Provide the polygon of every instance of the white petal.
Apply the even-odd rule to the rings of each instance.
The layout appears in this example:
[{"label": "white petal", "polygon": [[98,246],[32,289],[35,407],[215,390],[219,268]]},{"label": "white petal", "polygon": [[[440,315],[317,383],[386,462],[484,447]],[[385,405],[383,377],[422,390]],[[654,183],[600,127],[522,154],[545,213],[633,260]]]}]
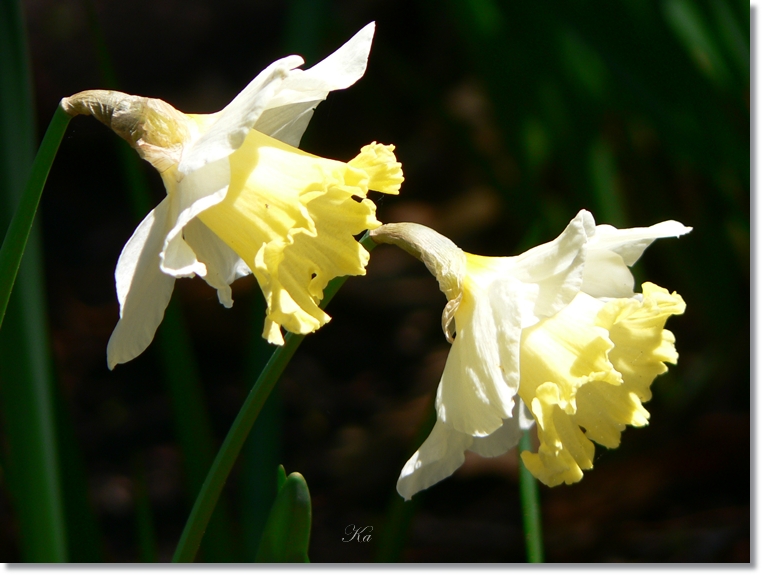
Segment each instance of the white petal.
[{"label": "white petal", "polygon": [[519,398],[515,403],[514,409],[512,417],[503,421],[503,425],[491,434],[485,437],[475,437],[469,449],[471,451],[485,457],[495,457],[503,454],[517,445],[525,429],[531,426],[534,422],[530,413],[523,402]]},{"label": "white petal", "polygon": [[204,224],[198,218],[194,218],[184,227],[184,238],[200,261],[204,263],[206,268],[206,274],[202,276],[208,284],[217,289],[219,302],[229,309],[233,304],[230,284],[237,279],[252,272],[239,256]]},{"label": "white petal", "polygon": [[604,297],[627,298],[633,297],[634,277],[620,255],[612,251],[602,250],[588,250],[586,258],[581,291],[595,297]]},{"label": "white petal", "polygon": [[674,221],[667,221],[645,228],[632,228],[620,230],[608,225],[597,225],[593,236],[589,238],[581,290],[595,297],[633,297],[634,279],[629,269],[640,257],[646,248],[657,238],[675,237],[688,233],[693,229]]},{"label": "white petal", "polygon": [[408,461],[403,468],[397,483],[397,491],[405,500],[409,500],[415,493],[427,488],[448,477],[463,464],[465,451],[472,442],[472,438],[466,434],[460,433],[437,420],[428,438]]},{"label": "white petal", "polygon": [[455,314],[455,326],[456,336],[449,354],[437,393],[437,417],[454,429],[472,436],[487,436],[502,426],[502,420],[511,416],[519,382],[519,348],[521,329],[515,291],[520,282],[507,277],[505,282],[494,282],[487,292],[465,292],[460,306]]},{"label": "white petal", "polygon": [[317,105],[326,98],[329,92],[351,86],[364,75],[375,29],[375,23],[370,23],[334,53],[308,70],[293,70],[282,84],[278,92],[270,101],[254,127],[260,131],[290,145],[297,147]]},{"label": "white petal", "polygon": [[464,452],[469,450],[485,457],[494,457],[502,454],[516,446],[524,430],[531,428],[535,421],[522,401],[518,400],[513,412],[513,417],[505,420],[500,428],[487,437],[473,437],[455,430],[438,420],[427,439],[404,466],[397,484],[397,492],[408,501],[416,493],[431,486],[448,477],[462,465],[465,459]]},{"label": "white petal", "polygon": [[189,149],[185,150],[177,170],[183,174],[189,174],[208,163],[216,161],[226,157],[240,147],[248,134],[281,86],[289,71],[304,63],[300,56],[289,56],[273,63],[262,72],[218,114],[214,123]]},{"label": "white petal", "polygon": [[528,284],[535,284],[535,298],[531,315],[522,317],[522,327],[528,327],[542,317],[548,317],[556,313],[570,302],[579,290],[581,285],[585,259],[585,248],[588,236],[594,233],[594,220],[589,212],[582,209],[561,234],[554,240],[531,249],[515,258],[510,258],[512,267],[511,273],[518,279]]},{"label": "white petal", "polygon": [[172,293],[175,279],[161,272],[159,265],[159,253],[163,245],[169,225],[169,202],[166,198],[146,216],[126,244],[120,256],[115,273],[118,300],[120,304],[120,319],[109,341],[107,351],[109,369],[113,369],[117,364],[127,362],[141,354],[151,342],[158,326],[161,322]]},{"label": "white petal", "polygon": [[255,129],[294,147],[299,147],[301,138],[309,123],[314,113],[315,108],[320,101],[309,101],[295,104],[276,107],[265,110],[255,125]]},{"label": "white petal", "polygon": [[197,259],[196,255],[192,249],[183,238],[181,234],[173,234],[172,239],[168,239],[163,250],[160,255],[160,267],[163,272],[176,278],[187,277],[192,277],[197,274],[202,276],[206,276],[206,268],[204,264]]},{"label": "white petal", "polygon": [[[304,63],[300,56],[289,56],[272,64],[255,78],[233,101],[220,112],[211,127],[185,152],[177,170],[184,174],[188,174],[206,164],[226,157],[241,146],[250,129],[254,128],[267,110],[281,108],[276,112],[262,119],[262,131],[292,145],[298,144],[311,116],[311,110],[333,90],[348,88],[364,74],[376,24],[370,23],[334,53],[308,70],[294,69]],[[275,135],[279,129],[281,138]]]},{"label": "white petal", "polygon": [[596,226],[594,235],[590,238],[589,249],[612,251],[620,255],[627,266],[632,266],[640,257],[646,248],[657,238],[678,237],[691,231],[693,229],[678,222],[670,220],[647,227],[631,228],[621,230],[609,225],[600,225]]},{"label": "white petal", "polygon": [[524,402],[520,398],[518,401],[519,406],[517,410],[519,423],[520,428],[524,431],[531,429],[534,425],[535,421],[531,412]]},{"label": "white petal", "polygon": [[342,46],[332,54],[306,71],[304,74],[317,78],[332,85],[331,90],[347,88],[352,85],[364,75],[371,46],[375,31],[375,22],[371,22],[359,31]]},{"label": "white petal", "polygon": [[183,178],[169,194],[170,206],[170,217],[174,224],[168,233],[160,256],[162,271],[175,277],[190,277],[195,274],[206,276],[206,268],[203,263],[198,261],[194,252],[184,239],[182,233],[183,227],[200,213],[223,200],[227,192],[230,176],[230,165],[227,159],[206,165]]},{"label": "white petal", "polygon": [[348,41],[331,55],[307,70],[294,70],[285,80],[277,93],[269,103],[269,108],[311,101],[322,102],[330,91],[347,88],[352,85],[364,75],[375,29],[375,23],[371,22],[358,32]]}]

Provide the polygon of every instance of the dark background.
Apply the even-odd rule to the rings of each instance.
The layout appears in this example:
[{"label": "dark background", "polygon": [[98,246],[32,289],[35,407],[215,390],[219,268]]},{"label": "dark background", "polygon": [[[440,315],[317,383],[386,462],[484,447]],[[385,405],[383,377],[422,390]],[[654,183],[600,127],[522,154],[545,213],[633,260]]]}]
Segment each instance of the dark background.
[{"label": "dark background", "polygon": [[[668,322],[677,339],[680,362],[654,382],[650,426],[626,431],[619,450],[597,449],[594,467],[578,485],[541,489],[547,561],[559,562],[749,562],[750,500],[750,263],[749,11],[745,1],[562,1],[511,2],[495,0],[236,1],[168,0],[105,2],[30,0],[23,3],[28,26],[39,127],[44,129],[61,97],[104,85],[92,16],[99,25],[121,91],[164,99],[186,113],[217,112],[268,63],[290,53],[302,53],[310,66],[329,54],[369,21],[378,22],[366,76],[350,89],[332,94],[320,105],[300,147],[312,153],[347,161],[371,140],[395,144],[406,178],[399,197],[377,198],[381,221],[417,221],[439,230],[469,252],[510,256],[556,236],[581,207],[591,210],[598,222],[633,228],[673,218],[695,228],[687,237],[656,241],[635,268],[636,277],[679,292],[687,302],[687,313]],[[415,436],[426,421],[449,347],[439,327],[444,298],[422,264],[394,247],[374,249],[366,277],[349,279],[328,309],[334,320],[305,341],[283,377],[263,425],[232,476],[225,494],[234,536],[232,561],[250,561],[258,511],[251,502],[255,471],[279,463],[306,476],[313,500],[312,562],[372,561],[378,556],[399,470],[418,445]],[[116,137],[92,119],[78,117],[70,124],[44,194],[40,212],[55,373],[78,447],[65,464],[80,465],[98,533],[79,560],[137,561],[148,515],[160,561],[170,559],[192,502],[172,414],[173,402],[156,342],[137,360],[108,372],[105,347],[119,314],[112,275],[119,253],[138,221],[132,210]],[[473,456],[451,477],[418,496],[407,535],[387,558],[413,562],[524,562],[516,452],[492,460]],[[261,352],[260,293],[250,277],[233,285],[234,309],[221,307],[213,290],[199,279],[177,281],[175,292],[197,362],[215,442],[221,442],[251,385],[249,362]],[[7,562],[20,560],[14,510],[4,497],[0,551]],[[375,527],[371,543],[341,542],[349,524]],[[165,192],[148,163],[142,167],[157,203]]]}]

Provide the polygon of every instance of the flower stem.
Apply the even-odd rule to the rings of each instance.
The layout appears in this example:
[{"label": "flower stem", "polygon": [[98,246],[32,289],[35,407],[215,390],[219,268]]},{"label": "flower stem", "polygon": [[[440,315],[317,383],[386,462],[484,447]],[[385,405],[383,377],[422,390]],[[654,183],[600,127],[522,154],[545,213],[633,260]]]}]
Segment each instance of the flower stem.
[{"label": "flower stem", "polygon": [[285,338],[285,344],[275,351],[257,380],[237,416],[214,461],[191,512],[174,555],[173,562],[189,562],[193,561],[219,497],[240,451],[267,398],[305,336],[288,333]]},{"label": "flower stem", "polygon": [[[271,392],[305,336],[287,332],[284,345],[274,351],[246,399],[223,443],[202,486],[182,534],[173,558],[173,562],[190,562],[194,560],[209,521],[226,481],[251,429]],[[333,279],[325,289],[321,307],[325,308],[347,278],[342,277]],[[366,234],[360,242],[370,251],[375,245]]]},{"label": "flower stem", "polygon": [[[544,557],[541,522],[539,496],[537,481],[525,466],[519,456],[519,476],[520,492],[527,557],[528,563],[544,563]],[[519,444],[519,452],[532,450],[529,429],[523,435]]]},{"label": "flower stem", "polygon": [[59,146],[71,117],[58,107],[45,134],[34,161],[28,181],[6,233],[0,252],[0,327],[4,318],[8,303],[31,230],[44,186]]}]

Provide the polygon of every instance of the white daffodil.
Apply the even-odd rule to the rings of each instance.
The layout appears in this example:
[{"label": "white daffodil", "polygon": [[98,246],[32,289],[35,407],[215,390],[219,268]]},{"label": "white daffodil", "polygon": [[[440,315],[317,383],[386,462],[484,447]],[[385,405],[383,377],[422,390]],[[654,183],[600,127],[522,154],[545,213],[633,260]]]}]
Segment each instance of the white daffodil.
[{"label": "white daffodil", "polygon": [[452,345],[436,395],[437,420],[429,437],[405,465],[396,488],[405,499],[451,475],[463,462],[466,449],[484,456],[497,456],[514,447],[525,429],[538,422],[539,452],[521,454],[529,470],[546,485],[580,480],[581,470],[592,467],[592,441],[614,448],[625,425],[645,425],[648,415],[640,403],[650,398],[649,387],[655,376],[666,370],[663,361],[676,362],[673,336],[663,328],[668,315],[683,313],[683,299],[651,284],[644,284],[642,294],[634,293],[634,279],[629,269],[655,238],[680,236],[691,229],[671,220],[650,227],[619,230],[607,225],[596,225],[590,212],[580,211],[558,238],[515,257],[484,257],[466,253],[434,230],[415,224],[387,224],[370,232],[375,242],[396,244],[422,260],[437,279],[449,301],[443,313],[443,330]]},{"label": "white daffodil", "polygon": [[108,367],[136,358],[150,344],[172,294],[175,278],[199,275],[217,290],[219,301],[226,307],[233,306],[230,285],[235,279],[253,272],[264,293],[268,307],[263,336],[276,345],[284,343],[280,327],[296,333],[310,333],[331,319],[318,306],[327,284],[333,277],[364,274],[369,254],[352,236],[381,224],[375,219],[375,206],[366,196],[369,189],[396,195],[404,178],[391,146],[371,143],[348,163],[319,158],[296,148],[316,106],[333,90],[347,88],[364,75],[375,26],[372,22],[325,60],[304,71],[302,57],[288,56],[266,67],[222,112],[206,115],[184,114],[163,101],[102,90],[86,91],[62,100],[61,106],[71,115],[92,115],[113,129],[160,172],[168,196],[146,216],[122,250],[115,274],[121,316],[108,344]]}]

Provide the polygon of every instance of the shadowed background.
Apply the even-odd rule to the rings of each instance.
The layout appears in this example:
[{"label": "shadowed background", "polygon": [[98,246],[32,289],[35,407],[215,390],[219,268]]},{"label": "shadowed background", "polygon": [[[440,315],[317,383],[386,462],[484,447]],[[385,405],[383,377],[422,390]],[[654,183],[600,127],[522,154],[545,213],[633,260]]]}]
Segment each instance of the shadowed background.
[{"label": "shadowed background", "polygon": [[[673,218],[695,229],[687,237],[656,241],[635,268],[636,277],[679,292],[687,302],[686,315],[670,319],[681,361],[654,382],[650,426],[626,431],[619,450],[596,450],[595,466],[578,485],[541,489],[547,561],[749,561],[750,498],[749,215],[750,186],[749,13],[745,1],[499,2],[495,0],[238,1],[142,0],[127,3],[31,0],[21,2],[28,30],[36,113],[41,132],[61,98],[82,90],[106,87],[165,100],[184,112],[217,112],[271,61],[290,53],[302,54],[310,67],[373,19],[378,27],[366,74],[352,89],[333,93],[319,106],[300,146],[311,153],[347,161],[370,141],[395,144],[406,178],[399,197],[376,198],[380,220],[421,222],[447,235],[465,250],[485,255],[512,255],[555,237],[581,208],[589,209],[598,222],[633,228]],[[66,504],[69,556],[74,561],[170,559],[197,490],[192,450],[216,452],[253,381],[249,372],[268,347],[260,340],[262,296],[251,276],[233,285],[234,308],[226,311],[202,279],[178,280],[173,298],[184,331],[162,335],[141,357],[108,372],[105,345],[119,315],[112,275],[120,252],[141,217],[165,194],[159,176],[144,162],[137,176],[125,171],[118,137],[88,117],[70,123],[39,209],[55,388],[59,389],[64,499],[88,505]],[[217,543],[206,541],[201,560],[250,561],[261,530],[263,504],[278,463],[305,475],[314,502],[311,561],[524,562],[515,451],[491,460],[473,456],[451,477],[401,506],[394,487],[402,465],[418,446],[449,347],[439,325],[445,299],[424,266],[400,250],[382,245],[373,251],[366,277],[349,279],[327,310],[334,320],[304,341],[270,401],[225,491],[225,516]],[[23,561],[23,543],[9,482],[4,481],[0,512],[0,554],[4,561]],[[193,439],[206,417],[178,406],[189,397],[182,385],[196,374],[212,442]],[[141,207],[129,199],[129,179],[143,175],[151,188],[151,203]],[[348,525],[373,526],[371,543],[342,542]],[[195,359],[171,354],[175,342],[187,338]]]}]

